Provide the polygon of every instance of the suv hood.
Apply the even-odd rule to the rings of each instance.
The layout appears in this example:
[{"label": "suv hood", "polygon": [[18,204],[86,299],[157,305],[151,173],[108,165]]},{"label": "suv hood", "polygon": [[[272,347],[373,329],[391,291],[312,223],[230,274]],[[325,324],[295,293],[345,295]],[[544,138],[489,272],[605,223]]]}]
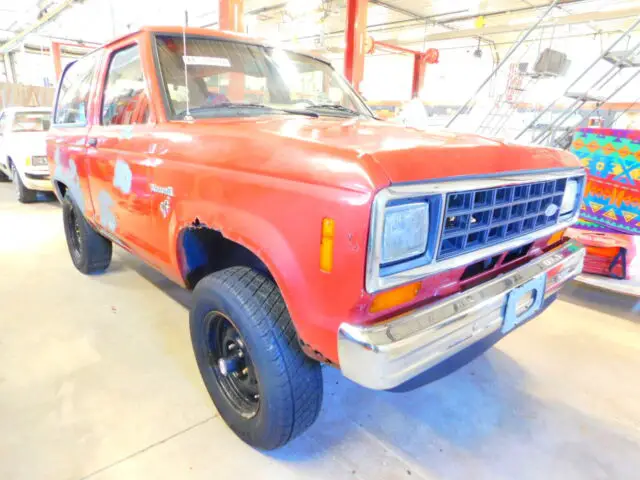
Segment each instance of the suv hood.
[{"label": "suv hood", "polygon": [[510,144],[473,134],[458,133],[443,129],[420,130],[377,120],[339,119],[325,117],[320,119],[300,120],[271,120],[260,124],[260,130],[303,140],[357,152],[358,156],[368,156],[383,169],[392,183],[401,183],[463,175],[483,175],[511,172],[573,167],[581,166],[576,157],[564,151],[551,148]]},{"label": "suv hood", "polygon": [[256,118],[199,119],[191,128],[204,134],[216,136],[216,149],[232,139],[236,142],[241,138],[244,151],[260,152],[247,161],[246,168],[276,176],[285,175],[299,180],[357,189],[386,186],[390,183],[405,183],[461,176],[492,175],[509,172],[555,169],[580,166],[576,156],[558,149],[514,145],[472,134],[457,133],[442,129],[424,131],[382,121],[327,117],[313,118],[279,115]]}]

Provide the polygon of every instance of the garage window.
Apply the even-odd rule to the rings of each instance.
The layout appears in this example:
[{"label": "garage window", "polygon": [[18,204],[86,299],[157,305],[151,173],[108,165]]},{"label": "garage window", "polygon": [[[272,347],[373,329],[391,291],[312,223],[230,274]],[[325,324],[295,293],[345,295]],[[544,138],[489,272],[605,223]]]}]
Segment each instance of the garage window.
[{"label": "garage window", "polygon": [[59,90],[54,117],[54,123],[69,126],[82,126],[86,125],[87,119],[87,107],[92,80],[95,72],[96,60],[96,55],[91,55],[80,59],[68,66],[63,75]]},{"label": "garage window", "polygon": [[145,89],[145,83],[140,58],[139,47],[135,45],[119,51],[114,54],[111,60],[105,87],[102,114],[102,125],[124,125],[146,123],[148,119],[149,104]]}]

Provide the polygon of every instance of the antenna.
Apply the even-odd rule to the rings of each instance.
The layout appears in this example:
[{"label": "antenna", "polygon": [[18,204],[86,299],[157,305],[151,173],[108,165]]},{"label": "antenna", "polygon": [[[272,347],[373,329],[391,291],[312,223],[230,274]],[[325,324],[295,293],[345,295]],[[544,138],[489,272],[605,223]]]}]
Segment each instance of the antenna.
[{"label": "antenna", "polygon": [[187,60],[186,32],[186,28],[188,25],[188,12],[186,9],[184,13],[183,36],[183,57],[184,75],[186,94],[186,103],[185,120],[194,120],[190,113],[190,95],[188,82],[187,67],[188,69]]}]

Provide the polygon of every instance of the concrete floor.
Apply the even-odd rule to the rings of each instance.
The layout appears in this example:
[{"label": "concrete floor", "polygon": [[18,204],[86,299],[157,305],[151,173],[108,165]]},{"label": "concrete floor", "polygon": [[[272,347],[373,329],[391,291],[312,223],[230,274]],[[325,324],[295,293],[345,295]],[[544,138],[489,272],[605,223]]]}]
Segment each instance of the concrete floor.
[{"label": "concrete floor", "polygon": [[640,471],[640,315],[635,300],[574,285],[542,316],[519,330],[473,363],[441,381],[406,395],[369,391],[342,378],[336,370],[325,368],[325,403],[317,423],[303,437],[278,452],[266,454],[249,449],[228,430],[215,411],[202,384],[191,351],[187,322],[190,295],[129,255],[117,249],[111,269],[105,275],[86,277],[77,272],[69,259],[62,230],[60,208],[54,201],[22,206],[13,199],[11,184],[1,183],[0,188],[0,479],[235,479],[242,478],[421,479],[637,479]]}]

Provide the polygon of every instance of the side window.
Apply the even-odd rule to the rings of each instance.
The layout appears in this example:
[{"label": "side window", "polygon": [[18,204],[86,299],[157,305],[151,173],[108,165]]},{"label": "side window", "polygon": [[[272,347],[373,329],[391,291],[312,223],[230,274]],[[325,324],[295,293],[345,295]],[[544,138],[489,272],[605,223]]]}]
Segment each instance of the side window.
[{"label": "side window", "polygon": [[60,85],[54,118],[54,123],[81,126],[85,125],[87,120],[87,105],[92,81],[95,70],[96,58],[95,54],[87,57],[84,57],[70,65],[65,72]]},{"label": "side window", "polygon": [[104,98],[102,110],[102,124],[106,126],[111,125],[124,125],[146,123],[148,119],[149,109],[149,104],[145,89],[145,85],[139,52],[139,47],[135,45],[116,52],[113,56],[110,63],[104,91]]}]

